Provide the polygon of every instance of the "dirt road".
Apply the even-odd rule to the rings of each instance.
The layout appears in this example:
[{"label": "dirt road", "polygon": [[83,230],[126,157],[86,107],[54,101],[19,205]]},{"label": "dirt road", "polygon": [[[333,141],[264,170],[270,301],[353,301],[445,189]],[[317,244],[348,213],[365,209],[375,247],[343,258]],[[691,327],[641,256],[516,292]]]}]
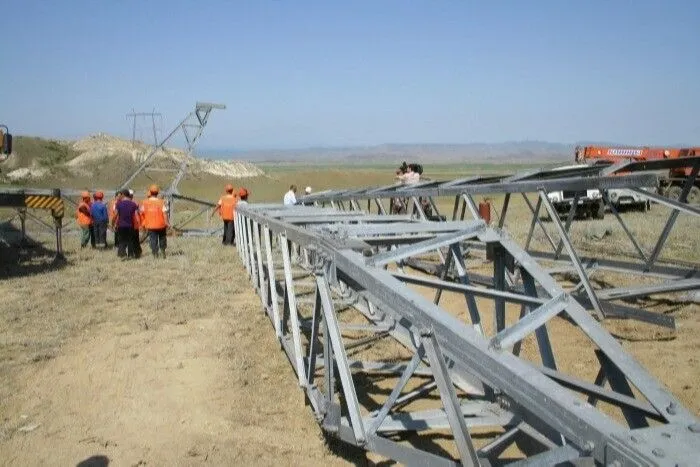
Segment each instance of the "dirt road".
[{"label": "dirt road", "polygon": [[224,250],[216,239],[173,239],[168,260],[155,260],[149,257],[123,263],[110,251],[74,251],[75,238],[67,239],[69,265],[34,275],[20,276],[29,270],[43,270],[41,257],[20,268],[4,264],[0,272],[0,451],[0,465],[14,465],[86,465],[231,465],[236,464],[349,465],[329,452],[296,383],[291,368],[278,347],[270,327],[232,249]]}]

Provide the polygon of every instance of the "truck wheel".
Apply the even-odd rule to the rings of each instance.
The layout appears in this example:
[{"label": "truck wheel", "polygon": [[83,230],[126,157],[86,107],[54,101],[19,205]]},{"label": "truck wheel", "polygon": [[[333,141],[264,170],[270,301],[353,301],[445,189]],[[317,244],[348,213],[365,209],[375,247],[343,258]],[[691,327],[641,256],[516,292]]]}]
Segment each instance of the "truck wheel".
[{"label": "truck wheel", "polygon": [[597,202],[597,203],[592,206],[592,217],[595,219],[604,219],[605,213],[605,204],[602,199]]},{"label": "truck wheel", "polygon": [[688,204],[700,205],[700,187],[696,186],[692,186],[689,193],[687,199]]}]

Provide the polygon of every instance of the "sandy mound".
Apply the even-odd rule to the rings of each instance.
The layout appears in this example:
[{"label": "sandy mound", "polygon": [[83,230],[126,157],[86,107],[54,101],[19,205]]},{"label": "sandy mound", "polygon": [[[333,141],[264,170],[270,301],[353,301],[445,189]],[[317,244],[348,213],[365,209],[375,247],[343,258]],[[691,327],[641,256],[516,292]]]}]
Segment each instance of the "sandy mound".
[{"label": "sandy mound", "polygon": [[[72,148],[81,154],[67,163],[70,168],[83,168],[87,165],[94,164],[109,158],[120,157],[125,157],[136,163],[142,163],[150,153],[153,147],[140,142],[133,142],[102,133],[98,133],[71,143]],[[188,157],[183,150],[175,148],[167,148],[158,151],[152,163],[156,165],[170,164],[177,167],[185,158],[190,170],[196,173],[202,173],[233,178],[245,178],[263,175],[265,173],[254,165],[244,161],[216,161],[201,159],[194,157]]]},{"label": "sandy mound", "polygon": [[48,173],[48,169],[42,168],[20,168],[7,173],[6,176],[10,181],[19,181],[43,177]]}]

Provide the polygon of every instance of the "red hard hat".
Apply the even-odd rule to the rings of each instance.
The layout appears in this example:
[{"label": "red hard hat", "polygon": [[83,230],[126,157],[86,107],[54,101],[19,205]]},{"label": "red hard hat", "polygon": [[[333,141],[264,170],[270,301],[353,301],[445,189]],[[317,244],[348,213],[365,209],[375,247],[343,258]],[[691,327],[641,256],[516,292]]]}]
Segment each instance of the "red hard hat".
[{"label": "red hard hat", "polygon": [[249,191],[245,188],[240,188],[239,192],[239,196],[241,197],[245,197],[249,195]]},{"label": "red hard hat", "polygon": [[84,191],[82,192],[81,193],[81,198],[85,199],[85,198],[89,199],[90,197],[90,193],[88,191]]},{"label": "red hard hat", "polygon": [[97,199],[103,199],[104,197],[104,193],[102,191],[98,191],[94,194],[94,198]]},{"label": "red hard hat", "polygon": [[230,184],[226,184],[225,187],[224,186],[226,192],[229,193],[233,192],[234,187]]}]

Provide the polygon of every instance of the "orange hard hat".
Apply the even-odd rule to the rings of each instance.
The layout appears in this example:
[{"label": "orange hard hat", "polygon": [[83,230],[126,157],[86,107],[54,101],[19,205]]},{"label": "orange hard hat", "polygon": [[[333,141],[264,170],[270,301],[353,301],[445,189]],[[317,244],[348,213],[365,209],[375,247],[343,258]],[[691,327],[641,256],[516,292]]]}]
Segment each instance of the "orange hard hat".
[{"label": "orange hard hat", "polygon": [[239,196],[241,197],[245,197],[249,195],[249,191],[245,188],[240,188],[239,192]]},{"label": "orange hard hat", "polygon": [[82,192],[81,193],[81,198],[85,199],[85,198],[89,199],[90,197],[90,193],[88,191],[84,191]]},{"label": "orange hard hat", "polygon": [[226,192],[229,193],[233,192],[234,187],[230,184],[226,184],[225,187],[224,186]]},{"label": "orange hard hat", "polygon": [[97,199],[103,199],[104,197],[104,193],[102,191],[98,191],[94,194],[94,198]]},{"label": "orange hard hat", "polygon": [[154,194],[154,195],[158,194],[160,190],[159,189],[158,185],[154,184],[150,186],[148,191],[149,191],[150,194]]}]

